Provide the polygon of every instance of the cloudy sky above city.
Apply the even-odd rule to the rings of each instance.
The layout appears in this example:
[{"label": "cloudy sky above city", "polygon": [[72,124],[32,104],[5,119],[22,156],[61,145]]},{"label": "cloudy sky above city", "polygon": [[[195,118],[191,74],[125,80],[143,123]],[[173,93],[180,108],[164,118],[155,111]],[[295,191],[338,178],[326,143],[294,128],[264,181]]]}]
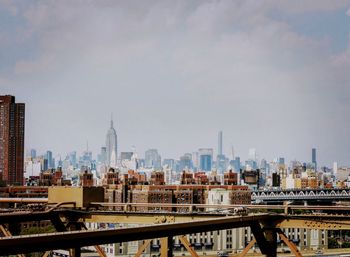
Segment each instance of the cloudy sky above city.
[{"label": "cloudy sky above city", "polygon": [[217,147],[217,132],[222,129],[224,135],[224,152],[230,156],[231,145],[243,159],[247,157],[249,148],[256,148],[259,158],[272,159],[283,155],[288,160],[310,161],[312,147],[317,147],[318,163],[330,166],[337,160],[341,166],[350,164],[350,1],[313,1],[309,0],[291,1],[163,1],[14,1],[0,0],[0,93],[15,95],[18,102],[26,102],[26,147],[43,151],[48,149],[63,155],[72,150],[83,151],[88,140],[90,149],[96,154],[104,143],[112,112],[118,137],[119,151],[129,151],[134,144],[141,157],[147,148],[157,148],[162,156],[176,158],[186,152],[192,152],[201,147]]}]

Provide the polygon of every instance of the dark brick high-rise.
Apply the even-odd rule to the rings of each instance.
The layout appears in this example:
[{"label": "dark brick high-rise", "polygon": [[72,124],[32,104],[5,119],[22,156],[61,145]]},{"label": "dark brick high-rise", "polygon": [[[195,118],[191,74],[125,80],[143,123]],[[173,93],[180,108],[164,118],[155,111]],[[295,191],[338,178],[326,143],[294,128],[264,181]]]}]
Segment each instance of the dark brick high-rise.
[{"label": "dark brick high-rise", "polygon": [[15,103],[15,96],[6,95],[4,96],[0,96],[0,175],[5,182],[9,185],[23,185],[24,161],[24,139],[25,117],[25,103]]}]

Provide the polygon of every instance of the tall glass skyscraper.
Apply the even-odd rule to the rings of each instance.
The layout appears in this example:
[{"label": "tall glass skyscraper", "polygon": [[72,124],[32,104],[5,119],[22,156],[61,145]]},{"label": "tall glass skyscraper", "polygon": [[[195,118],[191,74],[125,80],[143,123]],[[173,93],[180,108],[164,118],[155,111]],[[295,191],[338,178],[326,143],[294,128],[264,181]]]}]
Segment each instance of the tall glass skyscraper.
[{"label": "tall glass skyscraper", "polygon": [[184,154],[184,155],[180,157],[179,167],[180,171],[187,169],[192,169],[193,166],[192,161],[192,154],[188,153]]},{"label": "tall glass skyscraper", "polygon": [[315,169],[316,170],[317,170],[317,166],[316,153],[316,148],[312,148],[312,163]]},{"label": "tall glass skyscraper", "polygon": [[[117,159],[117,139],[117,135],[115,130],[113,126],[113,121],[111,118],[111,124],[106,136],[106,163],[109,167],[111,164],[111,159],[113,153],[114,158]],[[116,161],[115,159],[114,161]]]},{"label": "tall glass skyscraper", "polygon": [[46,157],[48,164],[48,168],[54,168],[52,153],[52,152],[48,150],[46,153]]},{"label": "tall glass skyscraper", "polygon": [[148,149],[145,153],[145,167],[148,168],[160,169],[161,167],[161,157],[158,153],[157,149]]},{"label": "tall glass skyscraper", "polygon": [[213,149],[211,148],[202,148],[198,150],[199,154],[199,160],[200,170],[207,171],[211,171],[212,167],[213,155]]},{"label": "tall glass skyscraper", "polygon": [[32,159],[36,158],[36,150],[34,149],[30,149],[30,156]]},{"label": "tall glass skyscraper", "polygon": [[204,171],[211,171],[212,165],[212,156],[210,155],[201,155],[200,158],[200,169]]},{"label": "tall glass skyscraper", "polygon": [[219,131],[218,136],[218,155],[222,155],[223,153],[223,149],[222,145],[223,135],[222,131]]},{"label": "tall glass skyscraper", "polygon": [[223,135],[222,131],[219,131],[218,136],[218,152],[216,160],[216,167],[219,172],[219,173],[224,174],[222,173],[226,170],[227,162],[225,155],[223,153]]}]

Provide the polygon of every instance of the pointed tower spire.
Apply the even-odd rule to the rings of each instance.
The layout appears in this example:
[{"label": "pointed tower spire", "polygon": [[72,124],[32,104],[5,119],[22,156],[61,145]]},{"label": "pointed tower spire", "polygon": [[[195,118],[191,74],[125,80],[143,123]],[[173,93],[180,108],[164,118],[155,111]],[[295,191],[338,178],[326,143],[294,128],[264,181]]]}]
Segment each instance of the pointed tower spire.
[{"label": "pointed tower spire", "polygon": [[113,128],[113,113],[111,113],[111,128]]},{"label": "pointed tower spire", "polygon": [[107,156],[106,161],[107,165],[111,165],[112,152],[114,151],[115,159],[115,166],[117,163],[117,140],[117,135],[115,130],[113,126],[113,113],[111,113],[111,116],[110,127],[107,132],[106,139],[106,150]]}]

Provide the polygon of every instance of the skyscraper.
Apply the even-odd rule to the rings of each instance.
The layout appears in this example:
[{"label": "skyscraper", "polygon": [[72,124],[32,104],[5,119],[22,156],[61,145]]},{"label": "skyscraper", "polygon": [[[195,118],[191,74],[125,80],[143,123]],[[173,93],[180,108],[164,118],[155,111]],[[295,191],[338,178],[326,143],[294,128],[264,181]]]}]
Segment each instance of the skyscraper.
[{"label": "skyscraper", "polygon": [[338,164],[339,163],[335,162],[333,164],[333,175],[336,175],[338,170]]},{"label": "skyscraper", "polygon": [[204,171],[211,171],[212,167],[213,153],[213,149],[211,148],[202,148],[198,150],[199,154],[199,159],[200,169]]},{"label": "skyscraper", "polygon": [[[111,118],[111,125],[107,133],[106,138],[106,163],[108,167],[111,163],[111,160],[112,152],[115,157],[117,160],[117,139],[117,135],[115,130],[113,126],[113,121]],[[115,162],[117,161],[115,160],[114,160]],[[114,154],[113,152],[114,150]]]},{"label": "skyscraper", "polygon": [[239,156],[236,156],[234,162],[234,169],[236,172],[240,172],[241,167],[240,158]]},{"label": "skyscraper", "polygon": [[0,173],[4,181],[10,185],[16,184],[21,185],[23,184],[24,163],[24,139],[25,117],[25,103],[15,103],[15,96],[6,95],[4,96],[0,96]]},{"label": "skyscraper", "polygon": [[193,166],[192,161],[192,154],[188,153],[185,153],[184,155],[180,157],[179,167],[180,171],[187,169],[192,169]]},{"label": "skyscraper", "polygon": [[152,168],[157,169],[161,168],[161,157],[158,153],[157,149],[150,149],[145,152],[145,167],[148,168]]},{"label": "skyscraper", "polygon": [[70,155],[68,156],[70,164],[71,165],[75,168],[77,167],[77,155],[76,151],[74,151],[68,154]]},{"label": "skyscraper", "polygon": [[46,158],[48,163],[48,167],[49,169],[54,168],[52,153],[52,152],[48,150],[46,153]]},{"label": "skyscraper", "polygon": [[167,166],[167,168],[174,170],[175,170],[175,160],[173,159],[163,159],[163,163],[162,164],[163,166]]},{"label": "skyscraper", "polygon": [[241,169],[241,158],[238,156],[236,156],[235,159],[230,161],[230,164],[235,172],[239,173]]},{"label": "skyscraper", "polygon": [[197,168],[199,168],[199,156],[198,152],[192,152],[192,161],[193,167],[196,172]]},{"label": "skyscraper", "polygon": [[283,165],[285,164],[285,158],[283,157],[279,157],[278,160],[278,164]]},{"label": "skyscraper", "polygon": [[255,161],[256,161],[257,157],[256,150],[255,148],[250,148],[249,151],[249,159]]},{"label": "skyscraper", "polygon": [[36,158],[36,150],[34,149],[30,149],[30,156],[32,159]]},{"label": "skyscraper", "polygon": [[227,164],[225,155],[223,155],[222,143],[223,135],[222,131],[219,131],[218,136],[218,152],[216,162],[216,167],[219,172],[219,173],[223,173],[225,171]]},{"label": "skyscraper", "polygon": [[223,154],[222,143],[222,139],[223,135],[222,131],[219,131],[218,136],[218,155],[222,155]]},{"label": "skyscraper", "polygon": [[317,170],[317,166],[316,155],[316,148],[312,148],[312,163],[315,169],[316,170]]},{"label": "skyscraper", "polygon": [[121,152],[120,157],[121,160],[131,160],[132,157],[134,153],[132,152]]},{"label": "skyscraper", "polygon": [[106,147],[101,147],[101,151],[99,155],[98,156],[98,160],[100,163],[105,165],[106,163],[107,156]]}]

